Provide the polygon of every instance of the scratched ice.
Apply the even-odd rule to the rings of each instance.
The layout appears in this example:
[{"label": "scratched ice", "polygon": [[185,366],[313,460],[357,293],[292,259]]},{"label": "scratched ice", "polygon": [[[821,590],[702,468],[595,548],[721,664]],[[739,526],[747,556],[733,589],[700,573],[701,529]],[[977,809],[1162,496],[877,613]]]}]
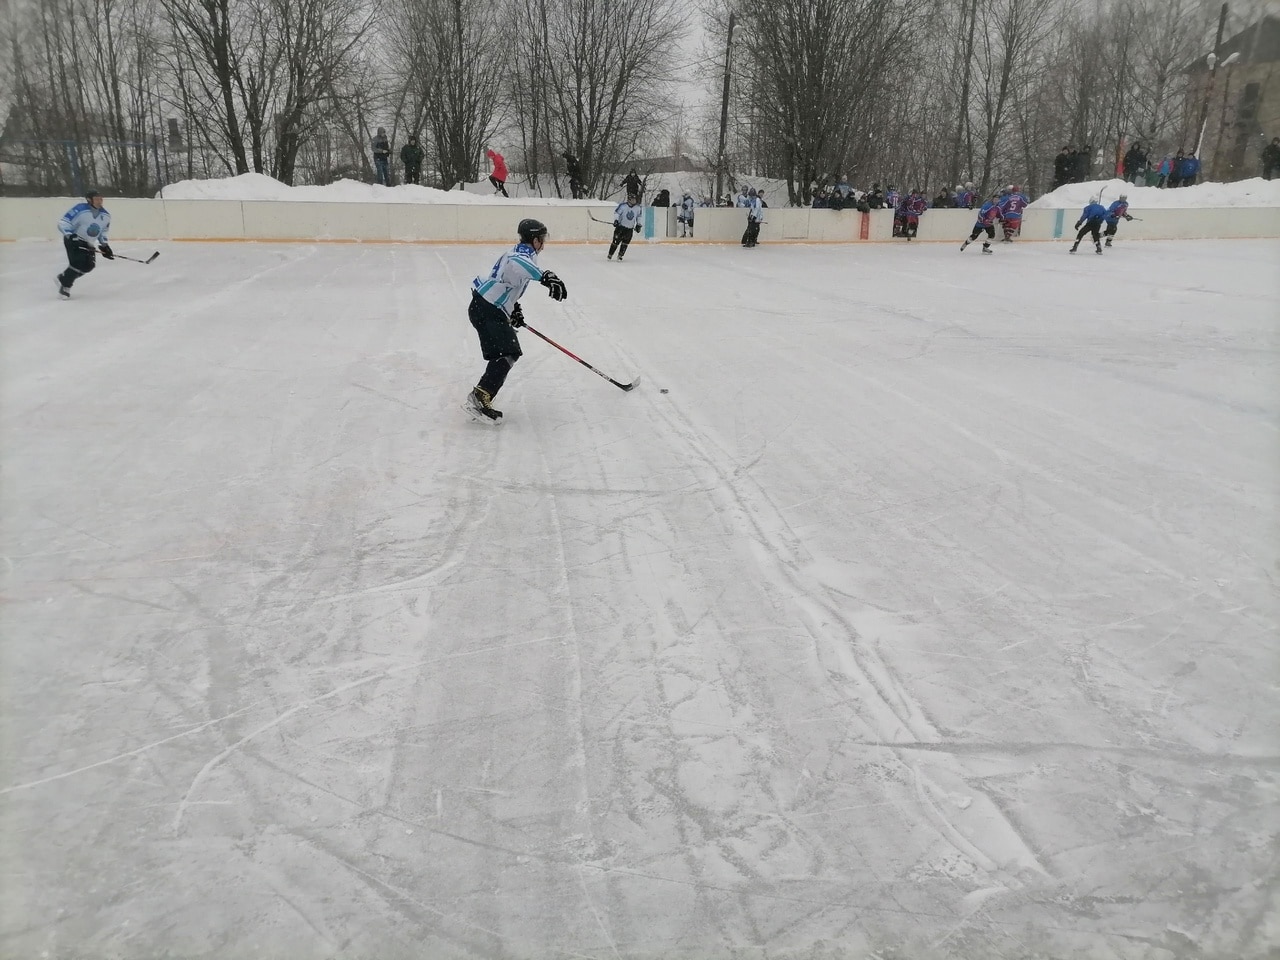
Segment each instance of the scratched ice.
[{"label": "scratched ice", "polygon": [[625,265],[605,262],[602,247],[551,245],[544,258],[570,285],[564,305],[532,292],[527,319],[613,377],[645,383],[625,394],[532,336],[499,401],[507,421],[497,430],[470,422],[458,407],[482,366],[465,313],[468,283],[497,247],[166,244],[156,265],[104,264],[61,303],[53,286],[62,250],[50,242],[0,245],[3,496],[3,955],[16,957],[565,958],[1264,958],[1277,948],[1277,445],[1279,404],[1277,242],[1129,243],[1102,256],[1067,257],[1063,245],[1013,245],[985,258],[947,246],[770,247],[756,249],[635,245]]}]

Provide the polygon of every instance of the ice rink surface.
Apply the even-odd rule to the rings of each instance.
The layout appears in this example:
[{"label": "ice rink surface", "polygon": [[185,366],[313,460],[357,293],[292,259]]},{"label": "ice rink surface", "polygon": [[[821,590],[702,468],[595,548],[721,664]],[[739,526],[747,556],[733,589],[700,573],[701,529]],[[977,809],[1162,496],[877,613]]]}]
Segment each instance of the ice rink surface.
[{"label": "ice rink surface", "polygon": [[56,243],[0,244],[4,599],[0,956],[30,958],[677,958],[1253,960],[1280,950],[1277,491],[1280,486],[1280,242],[1125,243],[1101,258],[1054,244],[1000,245],[991,258],[950,245],[769,246],[757,248],[634,244],[626,264],[606,263],[602,246],[549,246],[541,261],[569,284],[564,305],[530,288],[528,321],[636,391],[625,394],[527,333],[494,428],[470,422],[458,405],[483,368],[465,312],[471,276],[487,271],[501,246],[163,244],[156,264],[103,263],[62,303],[52,280],[65,261]]}]

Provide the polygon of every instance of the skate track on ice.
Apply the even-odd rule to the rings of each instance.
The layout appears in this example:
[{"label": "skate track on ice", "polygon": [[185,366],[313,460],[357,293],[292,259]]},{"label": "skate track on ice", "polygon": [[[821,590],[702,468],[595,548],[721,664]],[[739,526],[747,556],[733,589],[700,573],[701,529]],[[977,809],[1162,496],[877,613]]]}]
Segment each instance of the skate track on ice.
[{"label": "skate track on ice", "polygon": [[999,245],[993,258],[947,246],[769,247],[754,249],[634,244],[624,265],[604,261],[604,246],[549,246],[541,262],[565,278],[571,299],[556,305],[534,286],[524,300],[529,322],[617,380],[645,379],[625,394],[532,336],[496,404],[507,416],[498,429],[468,421],[458,404],[483,367],[465,312],[470,284],[502,247],[165,244],[156,264],[102,263],[61,303],[53,290],[62,250],[54,243],[0,244],[4,596],[0,669],[5,734],[2,955],[66,957],[801,958],[1258,957],[1277,949],[1277,690],[1278,242],[1124,243],[1104,256],[1065,255],[1066,244]]}]

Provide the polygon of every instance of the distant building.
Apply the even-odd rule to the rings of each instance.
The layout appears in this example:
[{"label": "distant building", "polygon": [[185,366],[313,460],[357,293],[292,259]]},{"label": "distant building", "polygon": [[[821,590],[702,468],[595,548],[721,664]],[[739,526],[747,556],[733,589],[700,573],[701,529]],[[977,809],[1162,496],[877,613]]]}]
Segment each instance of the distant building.
[{"label": "distant building", "polygon": [[1261,167],[1260,153],[1272,137],[1280,136],[1280,17],[1267,16],[1223,42],[1216,55],[1216,71],[1206,55],[1187,66],[1188,84],[1184,109],[1185,150],[1192,151],[1200,141],[1201,180],[1227,181],[1259,176]]}]

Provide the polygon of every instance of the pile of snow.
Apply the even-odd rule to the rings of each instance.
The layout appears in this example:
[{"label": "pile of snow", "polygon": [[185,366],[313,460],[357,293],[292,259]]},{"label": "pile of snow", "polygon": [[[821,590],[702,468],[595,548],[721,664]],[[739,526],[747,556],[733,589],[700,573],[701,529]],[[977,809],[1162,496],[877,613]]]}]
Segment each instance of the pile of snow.
[{"label": "pile of snow", "polygon": [[496,194],[487,180],[481,184],[464,184],[461,189],[447,191],[416,185],[383,186],[345,179],[324,186],[289,186],[265,174],[247,173],[229,178],[181,181],[163,187],[156,197],[168,200],[288,201],[352,203],[469,204],[499,203],[591,205],[600,206],[601,201],[574,201],[525,196],[506,198]]},{"label": "pile of snow", "polygon": [[[289,186],[264,174],[248,173],[227,178],[186,180],[167,185],[157,194],[158,198],[169,200],[299,201],[313,202],[475,204],[557,204],[600,207],[603,203],[613,204],[624,199],[625,189],[616,183],[606,200],[575,200],[538,196],[516,177],[507,181],[509,199],[497,194],[487,179],[474,183],[464,183],[449,191],[415,185],[384,186],[345,179],[323,186]],[[695,198],[710,200],[714,191],[714,174],[696,171],[650,174],[645,181],[644,201],[649,202],[663,189],[668,189],[673,205],[687,189]],[[744,184],[765,189],[767,198],[774,206],[786,205],[786,181],[763,178],[741,177],[724,181],[723,192],[731,196]],[[548,193],[552,188],[549,181],[546,186]]]},{"label": "pile of snow", "polygon": [[1125,193],[1133,208],[1147,208],[1280,207],[1280,180],[1269,181],[1259,178],[1226,183],[1203,183],[1188,187],[1171,188],[1139,187],[1118,179],[1067,184],[1031,203],[1030,208],[1080,209],[1101,192],[1105,203],[1109,203]]},{"label": "pile of snow", "polygon": [[[509,199],[495,193],[488,180],[465,184],[449,191],[414,185],[387,187],[344,179],[325,186],[289,186],[263,174],[250,173],[228,178],[182,181],[164,187],[157,196],[164,199],[268,200],[279,201],[465,204],[532,204],[594,206],[621,201],[625,191],[616,183],[607,200],[575,200],[536,196],[516,178],[508,182]],[[1186,188],[1166,189],[1133,186],[1119,179],[1068,184],[1032,202],[1031,208],[1080,209],[1102,190],[1106,203],[1125,193],[1134,208],[1280,207],[1280,180],[1268,181],[1256,178],[1229,183],[1205,183]],[[714,191],[714,174],[696,170],[648,175],[643,199],[650,204],[660,190],[667,189],[674,204],[687,189],[698,200],[710,200]],[[766,200],[773,206],[787,205],[786,181],[741,175],[724,180],[723,192],[732,197],[743,184],[766,190]]]}]

